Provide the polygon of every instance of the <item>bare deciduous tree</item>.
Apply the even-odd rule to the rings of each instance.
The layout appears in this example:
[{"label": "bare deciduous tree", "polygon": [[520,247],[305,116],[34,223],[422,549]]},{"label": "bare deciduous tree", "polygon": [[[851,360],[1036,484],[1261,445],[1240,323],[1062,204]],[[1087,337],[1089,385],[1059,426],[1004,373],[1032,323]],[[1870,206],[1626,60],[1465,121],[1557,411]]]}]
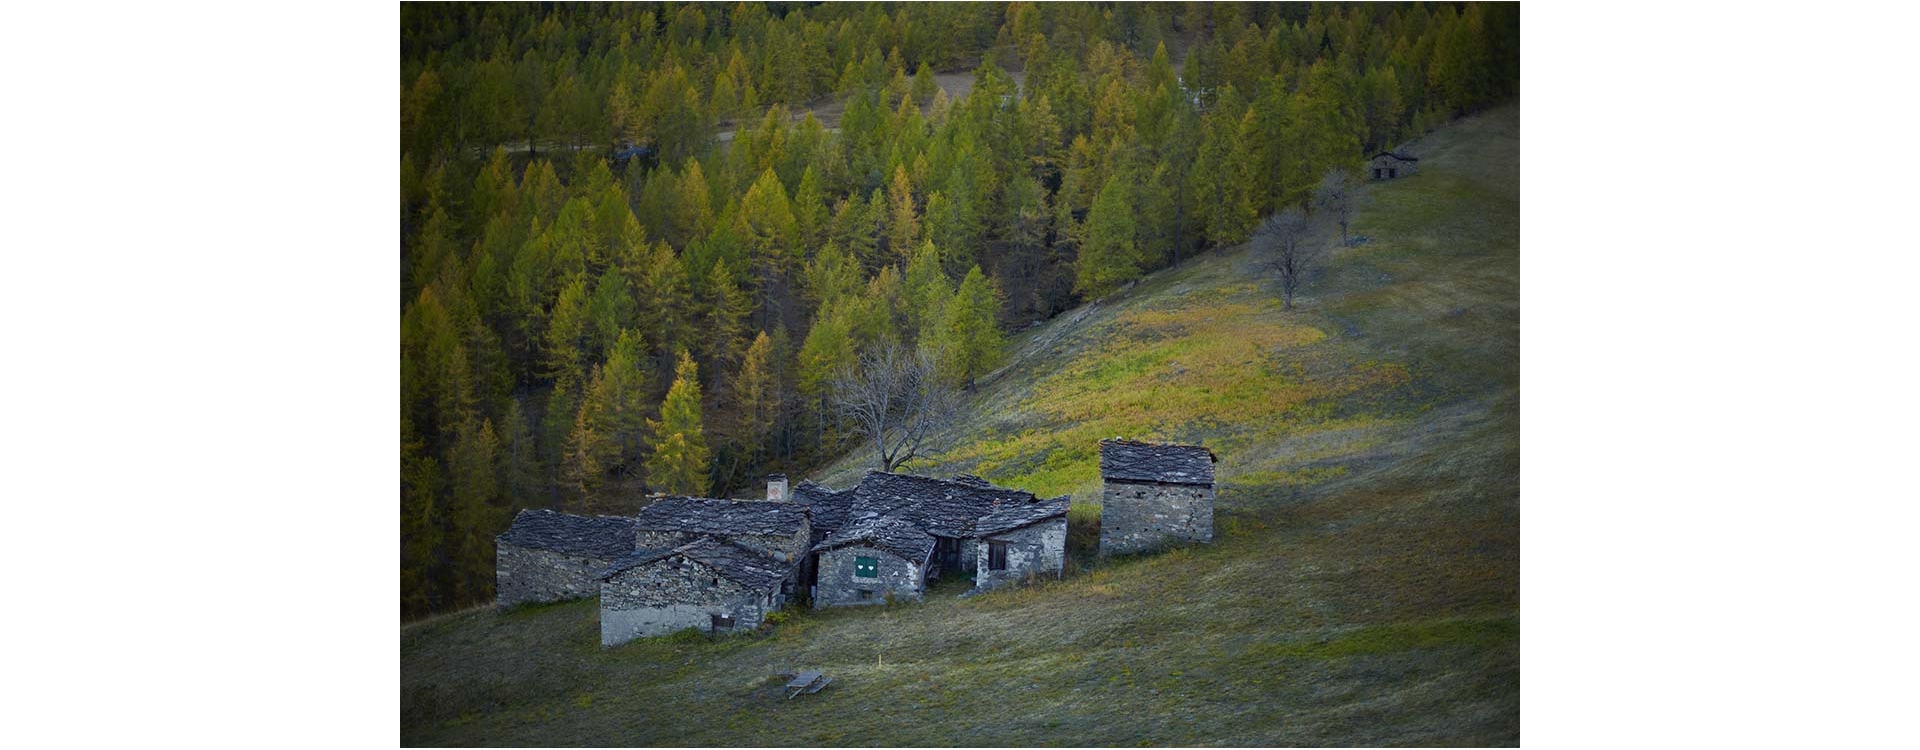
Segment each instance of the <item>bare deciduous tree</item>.
[{"label": "bare deciduous tree", "polygon": [[874,441],[881,470],[891,471],[917,457],[926,439],[950,422],[958,405],[958,393],[941,374],[936,356],[928,350],[914,351],[888,341],[863,352],[855,366],[838,371],[832,380],[832,400],[842,416],[852,421],[857,431]]},{"label": "bare deciduous tree", "polygon": [[1304,211],[1297,207],[1288,207],[1264,220],[1254,235],[1255,248],[1267,267],[1278,276],[1283,296],[1283,308],[1291,311],[1293,298],[1303,282],[1305,276],[1318,254],[1308,239],[1309,221]]},{"label": "bare deciduous tree", "polygon": [[1324,210],[1341,226],[1341,247],[1350,245],[1348,230],[1350,221],[1360,202],[1359,182],[1351,171],[1343,169],[1333,169],[1324,175],[1315,192],[1315,205]]}]

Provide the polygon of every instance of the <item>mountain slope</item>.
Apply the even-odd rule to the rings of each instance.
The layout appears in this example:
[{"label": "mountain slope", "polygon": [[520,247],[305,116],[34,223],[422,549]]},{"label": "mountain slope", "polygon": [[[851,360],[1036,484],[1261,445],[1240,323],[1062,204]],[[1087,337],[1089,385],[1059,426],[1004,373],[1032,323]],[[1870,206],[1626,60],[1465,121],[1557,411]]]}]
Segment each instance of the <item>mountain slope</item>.
[{"label": "mountain slope", "polygon": [[[1353,230],[1369,240],[1332,255],[1293,312],[1284,312],[1246,249],[1213,253],[1019,336],[1009,365],[979,388],[966,420],[938,441],[936,458],[909,469],[938,475],[963,470],[1042,494],[1073,492],[1080,557],[1066,581],[960,600],[938,590],[922,605],[794,615],[764,636],[678,643],[657,639],[600,651],[594,602],[457,615],[402,629],[402,740],[408,744],[940,745],[1131,744],[1514,744],[1518,742],[1518,106],[1511,105],[1454,124],[1409,147],[1423,159],[1421,176],[1374,186]],[[1222,458],[1215,545],[1089,566],[1084,556],[1097,500],[1096,439],[1115,436],[1206,442]],[[827,692],[786,702],[770,674],[792,668],[820,669],[835,678]],[[864,456],[854,455],[817,477],[841,486],[858,477]]]}]

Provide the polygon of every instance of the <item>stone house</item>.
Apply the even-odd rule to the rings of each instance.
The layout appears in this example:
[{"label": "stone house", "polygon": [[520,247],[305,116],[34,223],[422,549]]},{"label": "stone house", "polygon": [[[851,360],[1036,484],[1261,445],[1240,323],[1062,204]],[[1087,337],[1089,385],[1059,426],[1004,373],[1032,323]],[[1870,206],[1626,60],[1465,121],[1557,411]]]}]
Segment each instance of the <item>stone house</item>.
[{"label": "stone house", "polygon": [[871,515],[850,522],[814,548],[818,573],[812,596],[815,608],[883,603],[889,599],[920,601],[924,595],[927,571],[936,547],[935,538],[902,518]]},{"label": "stone house", "polygon": [[948,572],[972,576],[976,566],[975,523],[1002,507],[1034,503],[1038,500],[1032,493],[997,487],[978,477],[961,475],[946,480],[920,476],[870,471],[853,490],[852,516],[891,516],[901,518],[935,538],[936,546],[928,574],[934,578]]},{"label": "stone house", "polygon": [[1147,443],[1115,438],[1100,441],[1100,466],[1103,483],[1100,555],[1142,552],[1173,544],[1212,541],[1214,500],[1214,453],[1202,446]]},{"label": "stone house", "polygon": [[598,574],[602,647],[615,646],[640,637],[663,635],[691,627],[717,633],[757,628],[767,615],[786,602],[781,588],[794,566],[731,542],[705,537],[669,550],[638,550],[613,563]]},{"label": "stone house", "polygon": [[807,507],[791,502],[774,502],[751,500],[731,500],[669,496],[656,501],[640,511],[633,521],[633,539],[629,550],[668,550],[706,537],[728,541],[794,567],[808,550],[812,539]]},{"label": "stone house", "polygon": [[922,599],[928,581],[944,574],[968,576],[981,589],[1064,569],[1067,498],[1042,503],[1030,493],[998,487],[978,477],[963,475],[945,479],[871,471],[852,489],[841,491],[807,484],[795,492],[796,499],[806,497],[819,529],[826,532],[813,548],[811,587],[816,607],[869,603],[893,595],[895,599]]},{"label": "stone house", "polygon": [[1063,576],[1070,498],[1063,496],[1050,501],[1006,506],[979,520],[975,525],[976,559],[975,588],[984,590],[1048,575],[1057,578]]},{"label": "stone house", "polygon": [[496,606],[503,608],[530,602],[550,602],[598,594],[597,573],[616,560],[633,551],[634,519],[608,516],[588,517],[541,509],[520,510],[507,531],[496,537]]},{"label": "stone house", "polygon": [[1419,160],[1414,156],[1388,151],[1383,151],[1369,158],[1370,175],[1372,180],[1392,179],[1417,174]]},{"label": "stone house", "polygon": [[[809,552],[824,541],[830,535],[845,525],[850,514],[854,496],[852,491],[839,491],[811,481],[804,480],[793,488],[790,497],[792,502],[807,509],[809,516],[811,535],[808,545]],[[810,592],[817,581],[818,556],[810,552],[802,557],[797,575],[798,591]]]}]

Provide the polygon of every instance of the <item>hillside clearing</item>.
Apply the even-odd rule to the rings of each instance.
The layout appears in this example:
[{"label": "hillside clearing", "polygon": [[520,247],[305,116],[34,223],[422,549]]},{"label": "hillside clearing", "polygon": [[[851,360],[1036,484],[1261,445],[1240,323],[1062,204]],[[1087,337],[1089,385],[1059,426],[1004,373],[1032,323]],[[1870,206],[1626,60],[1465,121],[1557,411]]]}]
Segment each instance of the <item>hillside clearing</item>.
[{"label": "hillside clearing", "polygon": [[[1519,743],[1518,104],[1460,121],[1410,146],[1423,159],[1421,176],[1374,186],[1353,230],[1368,242],[1336,252],[1288,314],[1244,247],[1209,254],[1016,338],[1009,366],[982,384],[966,420],[938,440],[934,459],[907,470],[940,475],[964,470],[1043,495],[1074,493],[1077,524],[1090,520],[1097,495],[1096,440],[1114,436],[1205,442],[1221,456],[1217,544],[1084,568],[1062,581],[962,600],[937,590],[925,604],[853,611],[796,612],[766,635],[682,642],[657,638],[601,651],[595,602],[456,614],[402,629],[401,742],[410,745],[581,744],[714,745],[1509,745]],[[783,701],[774,672],[819,669],[835,681],[821,694]],[[845,487],[870,458],[856,453],[814,478]]]}]

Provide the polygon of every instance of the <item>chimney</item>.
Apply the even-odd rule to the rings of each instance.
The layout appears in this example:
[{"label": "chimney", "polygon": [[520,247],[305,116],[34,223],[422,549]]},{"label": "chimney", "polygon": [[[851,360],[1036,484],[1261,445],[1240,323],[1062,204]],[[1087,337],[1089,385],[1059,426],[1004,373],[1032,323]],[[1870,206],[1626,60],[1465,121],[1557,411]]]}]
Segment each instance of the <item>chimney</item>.
[{"label": "chimney", "polygon": [[766,499],[770,501],[787,501],[788,480],[784,474],[772,474],[767,477],[767,492]]}]

